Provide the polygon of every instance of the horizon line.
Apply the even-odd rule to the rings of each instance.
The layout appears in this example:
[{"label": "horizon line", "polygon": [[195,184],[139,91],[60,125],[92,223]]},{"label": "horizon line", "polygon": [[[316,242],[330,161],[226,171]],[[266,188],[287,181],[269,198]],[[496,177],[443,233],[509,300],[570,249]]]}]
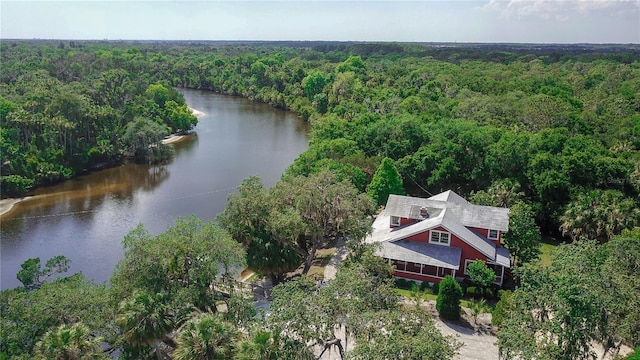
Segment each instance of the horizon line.
[{"label": "horizon line", "polygon": [[412,41],[390,40],[291,40],[293,39],[266,40],[234,39],[236,40],[220,39],[128,39],[124,38],[120,39],[112,39],[106,38],[102,39],[92,38],[4,38],[0,37],[0,42],[7,41],[74,41],[97,42],[134,42],[138,41],[143,42],[228,42],[232,43],[247,42],[253,43],[266,42],[281,42],[308,43],[312,42],[321,43],[365,43],[378,44],[382,43],[399,44],[498,44],[507,45],[511,44],[516,45],[640,45],[640,43],[628,42],[629,43],[621,42],[530,42],[484,41]]}]

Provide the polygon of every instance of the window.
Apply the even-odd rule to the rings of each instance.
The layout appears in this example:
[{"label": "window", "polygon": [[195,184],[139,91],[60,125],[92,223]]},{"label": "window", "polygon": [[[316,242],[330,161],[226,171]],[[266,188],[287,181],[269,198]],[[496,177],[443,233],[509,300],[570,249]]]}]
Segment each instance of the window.
[{"label": "window", "polygon": [[488,238],[493,240],[497,240],[499,237],[499,231],[494,229],[489,229],[488,234]]},{"label": "window", "polygon": [[392,264],[394,265],[397,270],[405,271],[406,269],[406,262],[401,260],[392,260]]},{"label": "window", "polygon": [[400,217],[396,216],[391,216],[390,221],[391,225],[394,226],[399,226],[400,224]]},{"label": "window", "polygon": [[430,239],[430,243],[433,243],[444,244],[448,245],[449,243],[450,234],[447,232],[438,231],[432,230],[431,232]]}]

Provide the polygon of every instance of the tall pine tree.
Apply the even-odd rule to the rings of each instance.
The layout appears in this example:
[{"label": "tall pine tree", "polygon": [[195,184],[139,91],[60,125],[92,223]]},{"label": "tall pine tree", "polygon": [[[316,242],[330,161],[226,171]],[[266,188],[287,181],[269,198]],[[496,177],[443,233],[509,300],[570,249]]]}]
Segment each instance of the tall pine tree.
[{"label": "tall pine tree", "polygon": [[405,195],[402,179],[392,159],[388,158],[384,158],[373,177],[371,182],[367,188],[367,194],[379,205],[385,204],[390,194]]}]

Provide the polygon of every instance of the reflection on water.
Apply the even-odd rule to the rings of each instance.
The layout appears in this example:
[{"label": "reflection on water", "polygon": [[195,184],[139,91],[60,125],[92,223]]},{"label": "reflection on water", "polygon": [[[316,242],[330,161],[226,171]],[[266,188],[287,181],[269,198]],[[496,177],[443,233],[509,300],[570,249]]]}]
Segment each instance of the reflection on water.
[{"label": "reflection on water", "polygon": [[245,177],[260,174],[268,185],[275,183],[285,169],[307,146],[307,125],[293,114],[242,99],[202,91],[184,90],[185,98],[190,106],[205,113],[200,119],[195,134],[174,145],[176,150],[175,158],[167,164],[151,166],[136,164],[128,164],[87,174],[54,186],[35,190],[33,198],[17,204],[0,222],[1,289],[20,286],[15,276],[23,261],[32,257],[40,257],[43,262],[56,255],[64,255],[72,260],[70,272],[82,271],[88,277],[100,282],[107,280],[117,262],[123,255],[121,241],[126,233],[142,222],[152,234],[158,234],[174,223],[177,216],[193,214],[207,220],[213,219],[224,207],[227,197]]}]

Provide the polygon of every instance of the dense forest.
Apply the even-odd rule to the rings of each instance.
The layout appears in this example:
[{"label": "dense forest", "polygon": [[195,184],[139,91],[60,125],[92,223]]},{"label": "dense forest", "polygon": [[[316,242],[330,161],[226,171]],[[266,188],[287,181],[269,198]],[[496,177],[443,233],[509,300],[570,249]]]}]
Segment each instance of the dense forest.
[{"label": "dense forest", "polygon": [[[17,276],[26,287],[1,292],[2,332],[0,358],[55,358],[53,351],[74,340],[88,352],[136,359],[172,353],[175,358],[296,359],[315,358],[313,349],[346,348],[349,338],[357,344],[346,356],[355,359],[391,358],[404,351],[404,358],[451,358],[458,344],[438,334],[431,320],[418,311],[406,312],[392,289],[390,269],[357,240],[348,243],[352,255],[333,281],[320,289],[307,277],[275,287],[270,318],[257,317],[250,303],[222,276],[229,267],[248,265],[276,282],[301,264],[305,273],[319,248],[326,240],[363,238],[371,215],[385,200],[384,191],[423,196],[451,189],[482,204],[513,207],[513,234],[542,234],[558,240],[591,240],[561,247],[550,268],[536,260],[538,249],[519,251],[518,287],[502,304],[507,314],[499,344],[506,357],[562,359],[588,358],[591,341],[605,344],[606,351],[624,344],[639,346],[638,305],[640,242],[640,185],[640,52],[636,46],[495,46],[436,44],[287,43],[59,42],[3,41],[0,45],[0,152],[2,196],[19,196],[36,187],[129,158],[141,161],[162,161],[172,154],[160,141],[166,134],[191,130],[197,123],[176,88],[204,89],[248,98],[295,112],[312,124],[309,149],[298,157],[273,189],[266,189],[256,177],[245,180],[215,224],[182,218],[164,234],[153,237],[140,226],[124,239],[125,256],[113,274],[109,287],[88,282],[79,274],[46,282],[48,276],[65,272],[67,259],[59,256],[43,265],[31,258]],[[565,317],[537,313],[530,306],[544,300],[546,308]],[[534,340],[536,331],[552,334],[543,347]],[[394,190],[382,189],[380,178],[395,178]],[[335,328],[344,328],[345,338],[335,338]]]},{"label": "dense forest", "polygon": [[[190,117],[183,100],[172,87],[205,89],[252,99],[294,111],[314,124],[309,149],[287,170],[290,175],[307,175],[329,168],[350,179],[363,192],[383,158],[391,158],[402,175],[406,192],[419,196],[451,189],[463,194],[488,189],[518,192],[534,206],[537,222],[546,234],[573,236],[587,235],[603,240],[640,221],[636,209],[640,185],[640,75],[638,49],[592,49],[520,48],[513,52],[472,47],[434,47],[412,44],[313,44],[295,47],[227,44],[129,43],[122,44],[71,42],[44,44],[33,42],[3,42],[0,102],[2,194],[21,195],[32,186],[70,177],[81,171],[130,155],[145,157],[150,145],[171,131],[189,130],[198,121]],[[593,199],[608,199],[595,202],[590,216],[575,219],[571,212],[581,212]],[[617,214],[612,219],[601,218],[605,212]]]}]

